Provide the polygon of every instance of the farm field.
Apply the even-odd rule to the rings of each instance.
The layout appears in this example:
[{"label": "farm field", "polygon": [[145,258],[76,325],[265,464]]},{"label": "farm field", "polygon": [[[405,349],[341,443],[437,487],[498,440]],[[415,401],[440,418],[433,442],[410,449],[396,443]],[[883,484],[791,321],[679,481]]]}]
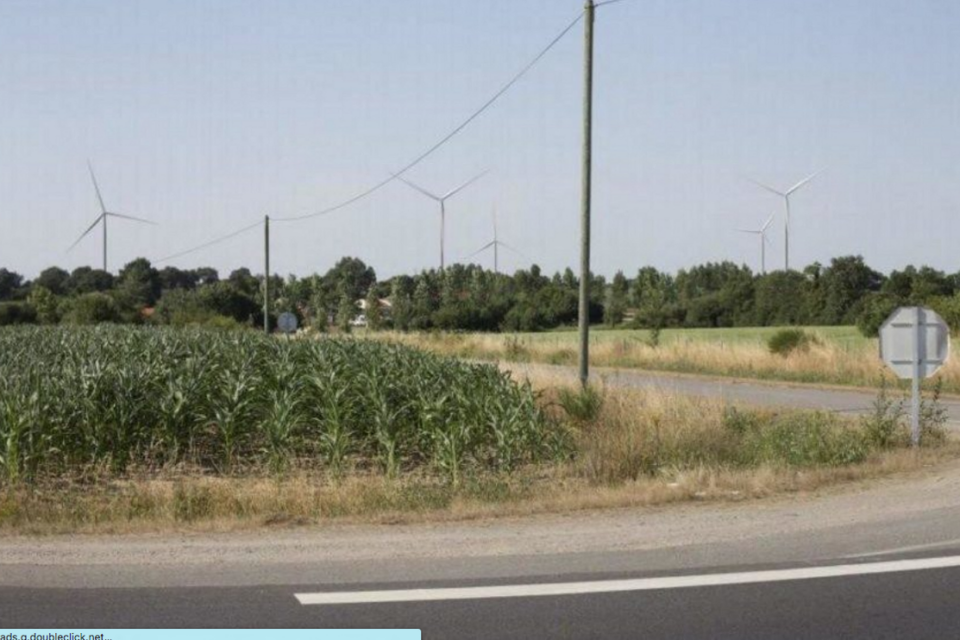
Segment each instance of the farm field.
[{"label": "farm field", "polygon": [[[853,327],[809,327],[802,329],[814,338],[811,343],[787,355],[778,355],[770,352],[767,341],[782,328],[763,327],[726,329],[668,329],[662,331],[656,344],[652,343],[650,331],[595,328],[591,330],[591,365],[601,367],[634,368],[647,370],[805,383],[867,387],[878,387],[882,381],[893,386],[899,383],[879,359],[877,340],[865,338]],[[470,359],[533,362],[572,366],[577,364],[578,333],[572,330],[554,332],[509,334],[395,333],[373,334],[373,338],[419,347],[439,353]],[[960,393],[960,360],[955,355],[938,375],[925,383],[928,388],[939,386],[944,393]]]},{"label": "farm field", "polygon": [[105,326],[93,328],[21,328],[0,330],[0,532],[149,531],[164,529],[223,529],[336,520],[389,522],[478,517],[669,503],[687,500],[744,500],[914,470],[956,456],[958,446],[947,439],[934,413],[925,424],[923,449],[910,451],[904,424],[885,409],[868,419],[852,419],[829,413],[760,410],[651,390],[578,389],[549,376],[519,383],[493,366],[467,363],[403,346],[353,339],[275,340],[256,333]]},{"label": "farm field", "polygon": [[[739,327],[733,328],[699,329],[665,329],[660,332],[659,340],[661,345],[694,342],[735,345],[746,344],[766,344],[770,337],[777,333],[783,327]],[[853,350],[874,348],[877,340],[864,337],[854,326],[838,326],[836,327],[799,327],[805,331],[818,335],[826,341]],[[563,328],[565,329],[536,333],[510,333],[504,335],[535,344],[554,344],[560,346],[576,346],[580,336],[575,328]],[[591,344],[598,345],[625,340],[649,342],[651,335],[650,330],[636,329],[609,329],[605,327],[591,327]]]}]

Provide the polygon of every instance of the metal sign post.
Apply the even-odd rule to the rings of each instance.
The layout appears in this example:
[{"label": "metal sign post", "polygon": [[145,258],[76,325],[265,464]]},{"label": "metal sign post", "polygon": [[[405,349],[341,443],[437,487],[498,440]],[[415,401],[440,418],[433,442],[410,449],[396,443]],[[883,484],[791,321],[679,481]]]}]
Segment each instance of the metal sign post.
[{"label": "metal sign post", "polygon": [[917,447],[920,442],[920,422],[921,404],[920,381],[935,374],[949,358],[950,342],[948,326],[936,312],[924,307],[903,307],[898,309],[885,321],[880,330],[880,355],[884,362],[902,379],[910,379],[912,383],[911,416],[912,444]]}]

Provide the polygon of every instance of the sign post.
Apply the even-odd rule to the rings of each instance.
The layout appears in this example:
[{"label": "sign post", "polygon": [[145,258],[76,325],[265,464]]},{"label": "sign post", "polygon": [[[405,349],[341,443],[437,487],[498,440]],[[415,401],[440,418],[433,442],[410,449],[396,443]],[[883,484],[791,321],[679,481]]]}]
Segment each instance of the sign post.
[{"label": "sign post", "polygon": [[919,307],[900,307],[885,321],[880,330],[880,357],[902,379],[910,379],[912,383],[911,423],[912,443],[917,447],[920,442],[920,381],[935,374],[949,358],[950,350],[949,328],[941,317],[931,309]]}]

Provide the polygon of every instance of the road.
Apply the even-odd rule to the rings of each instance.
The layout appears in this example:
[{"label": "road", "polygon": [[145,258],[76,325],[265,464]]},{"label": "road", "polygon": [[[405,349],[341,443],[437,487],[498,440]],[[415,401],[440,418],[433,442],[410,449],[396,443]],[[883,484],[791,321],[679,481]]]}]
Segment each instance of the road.
[{"label": "road", "polygon": [[[906,478],[890,479],[821,494],[724,505],[709,504],[476,522],[375,527],[346,525],[224,534],[0,538],[0,619],[6,628],[265,627],[411,627],[423,629],[423,638],[749,638],[954,637],[960,621],[960,462]],[[314,604],[330,599],[363,601],[350,604]]]},{"label": "road", "polygon": [[[786,407],[804,409],[826,410],[854,415],[869,413],[877,396],[875,391],[853,388],[849,389],[777,382],[640,371],[626,369],[592,368],[591,373],[593,379],[614,387],[627,388],[653,388],[681,394],[721,399],[733,403],[743,403],[766,407]],[[574,382],[578,380],[577,368],[564,366],[503,362],[500,367],[519,375],[544,376]],[[940,401],[947,412],[948,426],[953,430],[960,430],[960,398],[946,397]],[[889,390],[890,397],[895,399],[902,397],[897,390]],[[909,397],[905,397],[905,409],[909,411]]]}]

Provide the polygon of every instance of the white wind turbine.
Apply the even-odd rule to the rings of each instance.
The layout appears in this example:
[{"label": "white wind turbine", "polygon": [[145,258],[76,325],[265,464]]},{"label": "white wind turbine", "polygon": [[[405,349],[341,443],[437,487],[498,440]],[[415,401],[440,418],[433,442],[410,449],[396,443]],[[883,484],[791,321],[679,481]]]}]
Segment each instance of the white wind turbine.
[{"label": "white wind turbine", "polygon": [[465,258],[464,260],[468,260],[486,251],[492,247],[494,251],[494,267],[495,273],[499,274],[499,247],[503,247],[516,253],[526,258],[525,254],[517,249],[499,240],[498,234],[496,210],[494,207],[493,214],[493,220],[494,238],[495,239]]},{"label": "white wind turbine", "polygon": [[440,269],[443,270],[445,266],[445,225],[446,201],[487,174],[489,170],[480,174],[441,196],[436,195],[401,176],[394,174],[394,177],[400,180],[417,191],[440,204],[441,223],[440,232]]},{"label": "white wind turbine", "polygon": [[755,180],[747,178],[752,182],[758,186],[770,192],[783,198],[785,202],[786,213],[785,228],[785,268],[789,271],[789,242],[790,220],[791,209],[790,206],[790,196],[825,171],[822,169],[802,180],[784,192]]},{"label": "white wind turbine", "polygon": [[767,242],[766,234],[769,227],[774,220],[775,214],[772,214],[762,227],[758,230],[738,229],[738,232],[756,235],[760,235],[761,251],[761,273],[766,275],[765,256],[765,250]]},{"label": "white wind turbine", "polygon": [[90,226],[69,248],[68,252],[78,245],[81,240],[85,237],[102,221],[103,227],[103,270],[108,271],[107,252],[107,220],[111,217],[119,218],[152,225],[157,225],[154,222],[147,220],[123,214],[108,211],[105,206],[92,166],[88,160],[88,167],[98,200],[101,209],[101,213]]}]

